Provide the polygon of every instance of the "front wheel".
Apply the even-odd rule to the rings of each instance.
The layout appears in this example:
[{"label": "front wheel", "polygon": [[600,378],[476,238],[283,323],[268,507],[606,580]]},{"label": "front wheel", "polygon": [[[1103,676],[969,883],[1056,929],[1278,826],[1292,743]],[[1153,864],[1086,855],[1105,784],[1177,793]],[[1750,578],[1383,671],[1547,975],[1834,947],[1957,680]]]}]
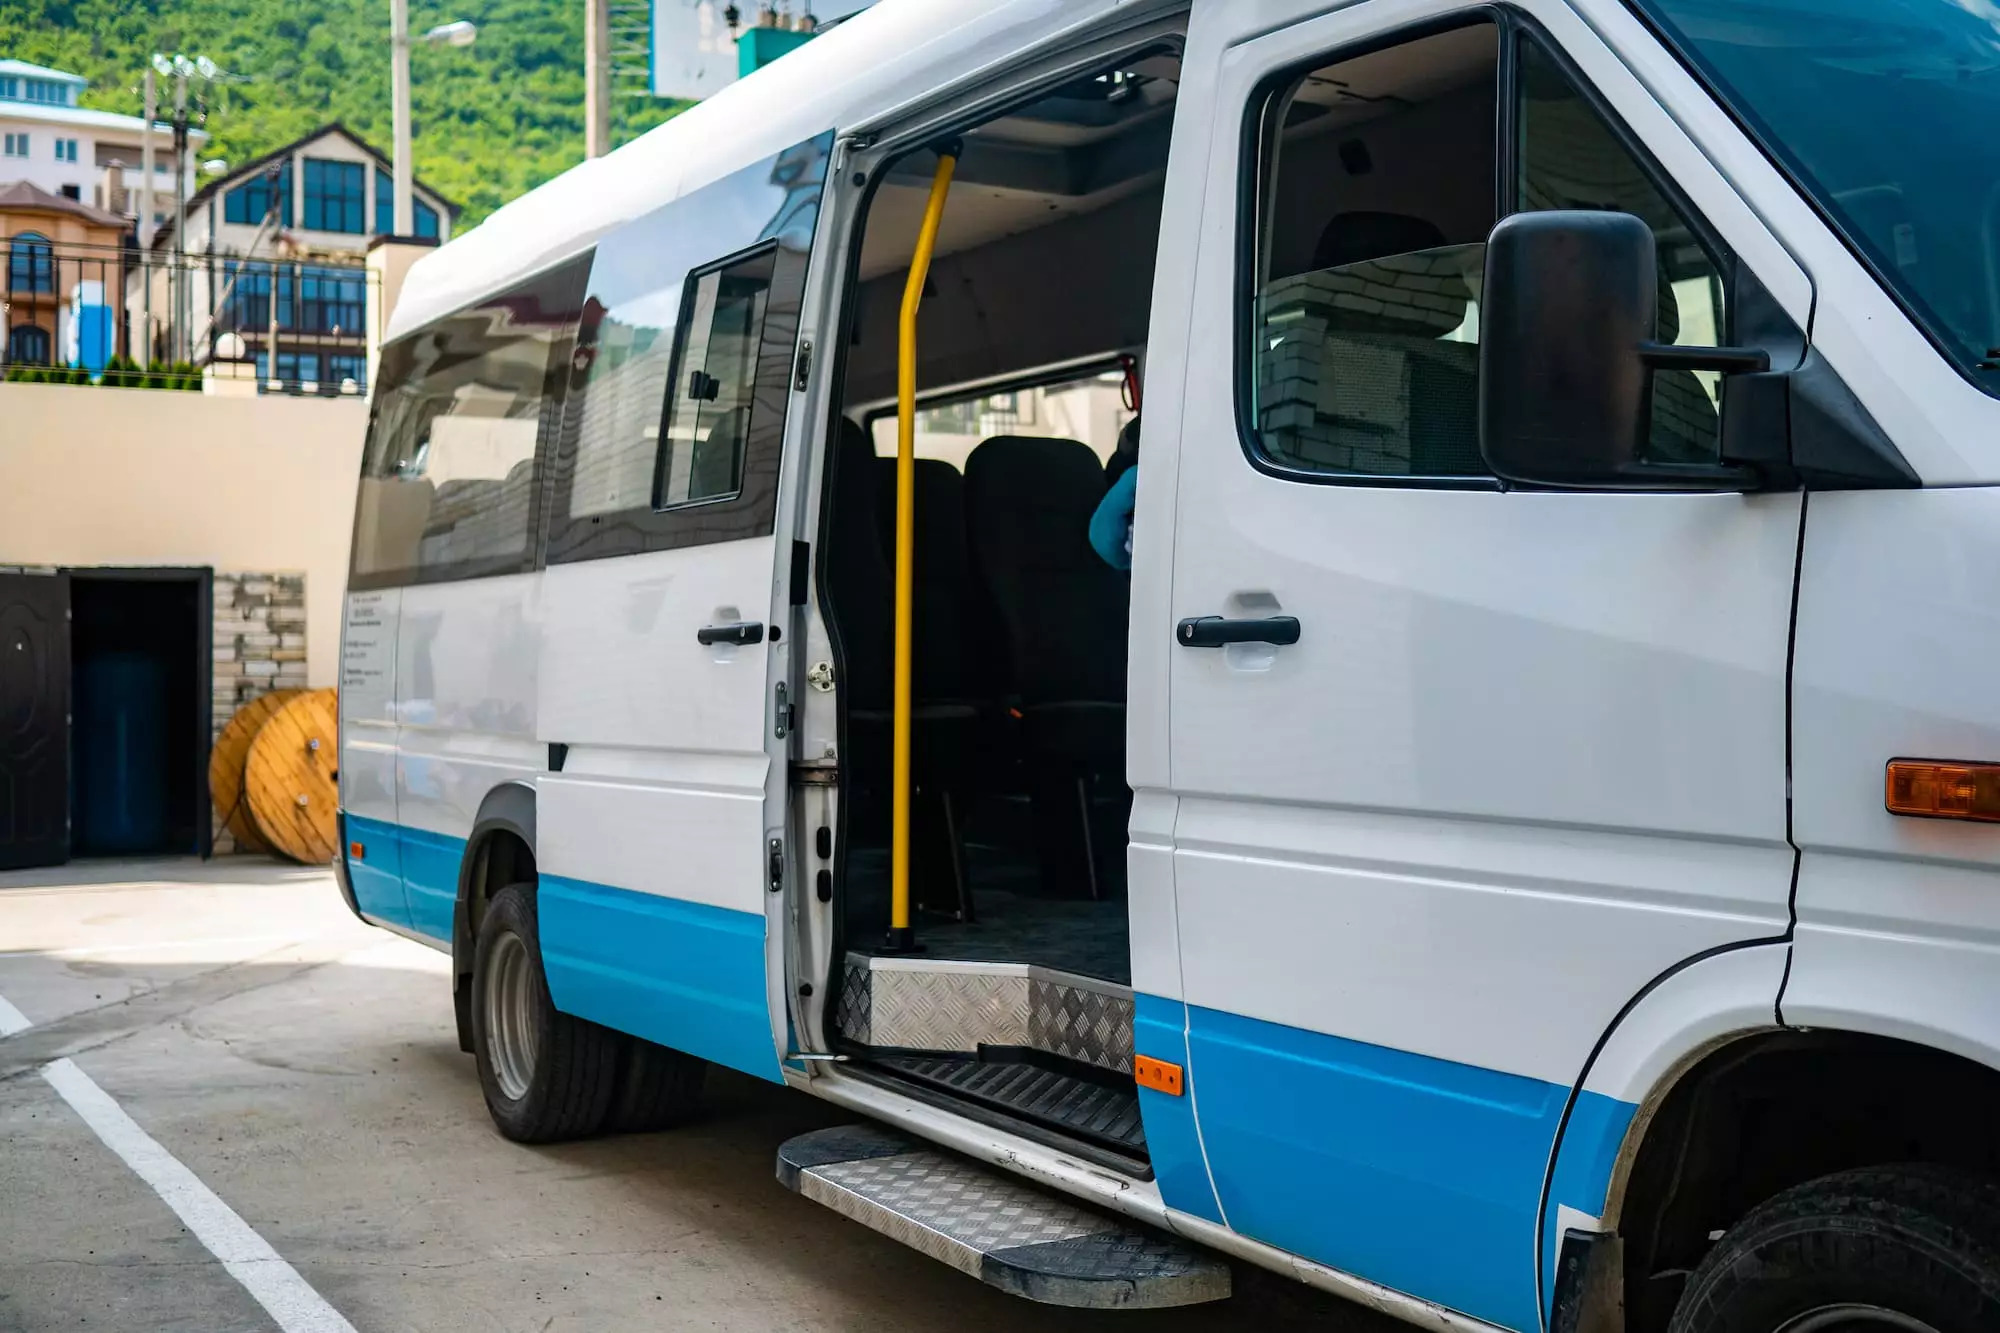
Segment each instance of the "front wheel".
[{"label": "front wheel", "polygon": [[1754,1209],[1720,1240],[1692,1274],[1668,1333],[1987,1333],[2000,1328],[2000,1185],[1967,1172],[1915,1165],[1859,1169],[1825,1177],[1788,1190]]},{"label": "front wheel", "polygon": [[618,1035],[594,1023],[556,1010],[550,998],[540,954],[534,885],[516,883],[495,894],[479,927],[473,967],[471,1015],[478,1072],[488,1110],[503,1136],[522,1143],[546,1143],[589,1136],[603,1126],[616,1084],[622,1051]]}]

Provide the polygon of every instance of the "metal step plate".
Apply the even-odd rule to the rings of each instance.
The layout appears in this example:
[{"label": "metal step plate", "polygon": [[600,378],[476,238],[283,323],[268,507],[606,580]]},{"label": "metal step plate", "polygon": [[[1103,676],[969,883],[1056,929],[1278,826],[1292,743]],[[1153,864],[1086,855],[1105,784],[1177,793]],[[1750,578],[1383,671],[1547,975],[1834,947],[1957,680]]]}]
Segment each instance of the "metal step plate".
[{"label": "metal step plate", "polygon": [[1225,1299],[1232,1289],[1228,1267],[1220,1258],[1161,1233],[1095,1212],[1041,1191],[1013,1177],[877,1126],[857,1125],[818,1131],[791,1139],[778,1150],[777,1175],[788,1188],[1002,1290],[1044,1303],[1085,1308],[1162,1308]]},{"label": "metal step plate", "polygon": [[908,1078],[1090,1141],[1143,1162],[1148,1156],[1135,1084],[1128,1081],[1113,1085],[1067,1074],[1022,1061],[945,1056],[891,1054],[872,1057],[871,1064]]}]

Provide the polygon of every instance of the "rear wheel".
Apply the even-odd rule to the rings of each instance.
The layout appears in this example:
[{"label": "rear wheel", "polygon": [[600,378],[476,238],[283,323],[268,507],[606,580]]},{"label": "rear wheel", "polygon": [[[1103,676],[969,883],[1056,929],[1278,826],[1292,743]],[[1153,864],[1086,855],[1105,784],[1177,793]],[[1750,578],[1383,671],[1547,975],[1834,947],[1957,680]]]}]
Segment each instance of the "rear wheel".
[{"label": "rear wheel", "polygon": [[1759,1206],[1723,1236],[1692,1275],[1670,1326],[1670,1333],[1987,1333],[2000,1327],[2000,1185],[1969,1173],[1927,1166],[1901,1166],[1843,1172],[1795,1187]]},{"label": "rear wheel", "polygon": [[534,886],[516,883],[494,896],[480,925],[474,960],[471,1012],[475,1052],[482,1089],[490,1114],[503,1135],[518,1142],[543,1143],[583,1137],[596,1132],[604,1123],[618,1076],[623,1039],[601,1026],[554,1009],[541,963]]}]

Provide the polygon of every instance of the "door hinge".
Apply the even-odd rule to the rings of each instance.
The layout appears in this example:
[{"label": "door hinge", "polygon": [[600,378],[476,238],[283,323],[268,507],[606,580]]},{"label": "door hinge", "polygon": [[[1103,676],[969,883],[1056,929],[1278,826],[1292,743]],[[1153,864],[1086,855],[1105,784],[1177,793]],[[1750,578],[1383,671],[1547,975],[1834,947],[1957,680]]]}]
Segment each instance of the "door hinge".
[{"label": "door hinge", "polygon": [[769,890],[774,893],[782,891],[784,874],[784,846],[781,838],[771,838],[768,845],[768,862]]},{"label": "door hinge", "polygon": [[775,687],[774,722],[774,736],[782,740],[790,734],[794,721],[794,705],[789,701],[787,684],[779,682]]},{"label": "door hinge", "polygon": [[794,391],[802,392],[807,389],[813,356],[813,346],[811,340],[802,340],[799,345],[795,362],[793,387]]}]

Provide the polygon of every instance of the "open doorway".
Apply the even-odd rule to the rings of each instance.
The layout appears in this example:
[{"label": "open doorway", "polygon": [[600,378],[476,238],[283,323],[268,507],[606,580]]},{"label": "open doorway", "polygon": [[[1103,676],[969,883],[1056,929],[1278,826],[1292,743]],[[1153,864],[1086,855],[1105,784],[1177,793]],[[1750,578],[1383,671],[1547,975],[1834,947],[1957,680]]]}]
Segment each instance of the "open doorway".
[{"label": "open doorway", "polygon": [[920,310],[914,488],[911,922],[920,952],[899,954],[890,932],[898,316],[939,152],[921,148],[879,168],[855,255],[822,530],[822,594],[839,661],[841,849],[835,907],[841,947],[832,982],[839,1042],[878,1071],[1086,1144],[1127,1165],[1146,1156],[1131,1084],[1131,964],[1124,867],[1131,794],[1124,781],[1129,566],[1092,546],[1093,515],[1136,456],[1142,371],[1179,62],[1172,49],[1142,52],[963,131]]},{"label": "open doorway", "polygon": [[211,835],[205,771],[210,727],[212,574],[207,569],[138,569],[71,570],[71,853],[77,857],[208,853]]}]

